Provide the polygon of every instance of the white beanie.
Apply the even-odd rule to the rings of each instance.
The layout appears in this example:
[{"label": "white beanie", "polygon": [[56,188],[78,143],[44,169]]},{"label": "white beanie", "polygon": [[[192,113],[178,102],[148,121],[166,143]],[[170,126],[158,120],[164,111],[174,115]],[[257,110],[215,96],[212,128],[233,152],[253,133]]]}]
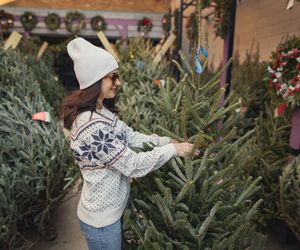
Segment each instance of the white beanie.
[{"label": "white beanie", "polygon": [[99,47],[95,46],[86,40],[80,37],[79,37],[70,41],[67,45],[67,50],[69,55],[74,63],[74,67],[75,73],[81,89],[85,89],[92,85],[105,76],[118,68],[118,64],[114,58],[110,53],[103,49]]}]

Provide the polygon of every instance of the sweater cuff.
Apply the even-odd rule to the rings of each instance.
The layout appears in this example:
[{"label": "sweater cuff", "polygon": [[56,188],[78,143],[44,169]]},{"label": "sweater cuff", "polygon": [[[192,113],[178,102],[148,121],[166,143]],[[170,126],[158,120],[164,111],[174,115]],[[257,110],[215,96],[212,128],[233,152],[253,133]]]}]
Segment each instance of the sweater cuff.
[{"label": "sweater cuff", "polygon": [[175,147],[172,143],[168,143],[170,144],[165,145],[160,148],[162,151],[164,155],[165,159],[165,161],[167,161],[171,159],[173,157],[177,156],[177,153]]},{"label": "sweater cuff", "polygon": [[159,145],[157,146],[161,146],[159,147],[166,145],[170,143],[171,139],[168,137],[159,137]]}]

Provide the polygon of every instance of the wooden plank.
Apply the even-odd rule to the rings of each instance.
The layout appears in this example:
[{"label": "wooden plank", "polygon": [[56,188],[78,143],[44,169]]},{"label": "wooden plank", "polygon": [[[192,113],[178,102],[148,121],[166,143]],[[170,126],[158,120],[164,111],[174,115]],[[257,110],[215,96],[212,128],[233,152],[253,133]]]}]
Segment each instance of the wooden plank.
[{"label": "wooden plank", "polygon": [[118,63],[120,61],[119,57],[115,51],[115,50],[108,40],[103,32],[104,31],[99,31],[97,34],[98,37],[102,43],[104,47],[107,51],[111,53]]},{"label": "wooden plank", "polygon": [[118,59],[119,57],[120,59],[120,55],[118,50],[115,46],[114,44],[110,43],[111,46],[115,53]]},{"label": "wooden plank", "polygon": [[49,44],[47,43],[49,42],[44,41],[39,50],[37,56],[37,60],[41,60],[40,59],[46,50]]},{"label": "wooden plank", "polygon": [[15,0],[0,0],[0,6],[13,2],[15,2]]},{"label": "wooden plank", "polygon": [[287,10],[292,8],[294,4],[294,0],[289,0],[287,6],[286,10],[287,8]]},{"label": "wooden plank", "polygon": [[175,41],[176,37],[177,36],[172,33],[171,34],[167,39],[165,43],[163,45],[161,49],[157,54],[153,62],[155,66],[159,61],[160,61],[167,51],[171,46],[174,41]]},{"label": "wooden plank", "polygon": [[13,31],[5,42],[4,46],[4,50],[6,50],[11,47],[13,48],[11,49],[15,49],[19,43],[22,37],[22,35],[15,31]]},{"label": "wooden plank", "polygon": [[159,43],[155,46],[155,53],[157,54],[161,49],[165,39],[165,36],[164,36],[160,39]]}]

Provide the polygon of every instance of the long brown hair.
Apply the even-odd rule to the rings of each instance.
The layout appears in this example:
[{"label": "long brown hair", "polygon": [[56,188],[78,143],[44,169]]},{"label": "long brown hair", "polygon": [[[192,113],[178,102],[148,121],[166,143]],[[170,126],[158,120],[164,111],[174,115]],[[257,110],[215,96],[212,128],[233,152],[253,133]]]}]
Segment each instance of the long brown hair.
[{"label": "long brown hair", "polygon": [[64,123],[64,127],[68,129],[71,129],[73,123],[77,116],[81,113],[85,111],[92,111],[96,110],[97,100],[101,92],[102,79],[94,84],[87,88],[82,90],[77,90],[75,91],[70,95],[64,98],[62,105]]}]

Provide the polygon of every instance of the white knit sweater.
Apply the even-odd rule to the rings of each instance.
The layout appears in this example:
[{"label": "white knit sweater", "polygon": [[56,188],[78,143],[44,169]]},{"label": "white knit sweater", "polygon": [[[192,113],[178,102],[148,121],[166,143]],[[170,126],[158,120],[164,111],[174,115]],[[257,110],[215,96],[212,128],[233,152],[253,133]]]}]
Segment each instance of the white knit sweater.
[{"label": "white knit sweater", "polygon": [[[130,177],[135,178],[144,176],[150,172],[159,168],[171,158],[177,154],[175,148],[168,137],[160,137],[156,135],[145,135],[134,131],[107,109],[104,108],[95,112],[82,112],[76,119],[72,127],[70,139],[72,148],[81,171],[84,181],[81,197],[78,205],[77,214],[80,220],[94,227],[102,227],[115,223],[122,215],[124,210],[129,196],[130,188]],[[142,148],[144,143],[150,143],[156,145],[151,151],[137,153],[130,148]]]}]

